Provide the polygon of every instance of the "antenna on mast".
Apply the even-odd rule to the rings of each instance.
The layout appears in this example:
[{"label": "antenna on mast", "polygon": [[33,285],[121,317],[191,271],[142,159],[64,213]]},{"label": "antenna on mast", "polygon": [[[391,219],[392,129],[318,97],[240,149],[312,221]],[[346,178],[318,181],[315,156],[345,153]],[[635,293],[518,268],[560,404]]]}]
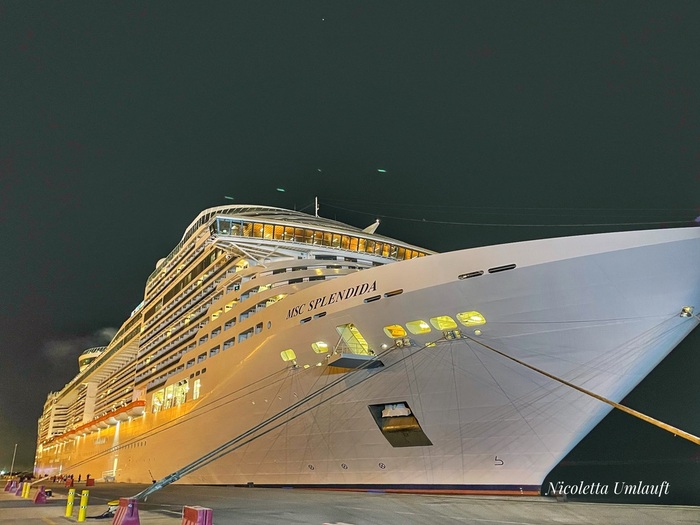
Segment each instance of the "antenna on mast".
[{"label": "antenna on mast", "polygon": [[319,210],[318,197],[315,197],[315,217],[319,217],[318,212]]}]

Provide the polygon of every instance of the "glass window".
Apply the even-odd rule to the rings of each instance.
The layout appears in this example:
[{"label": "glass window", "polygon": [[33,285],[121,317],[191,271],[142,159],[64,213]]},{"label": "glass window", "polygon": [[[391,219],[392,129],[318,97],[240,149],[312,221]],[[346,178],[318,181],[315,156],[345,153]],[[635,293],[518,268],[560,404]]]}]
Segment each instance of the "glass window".
[{"label": "glass window", "polygon": [[406,249],[402,247],[400,247],[398,248],[397,259],[401,260],[404,260],[406,257]]},{"label": "glass window", "polygon": [[294,228],[292,227],[285,227],[284,235],[284,239],[287,240],[293,240],[294,238]]},{"label": "glass window", "polygon": [[481,325],[486,323],[484,316],[480,313],[476,311],[469,311],[456,314],[456,316],[460,323],[466,326],[474,326]]},{"label": "glass window", "polygon": [[337,234],[333,234],[332,239],[332,244],[330,244],[334,247],[339,247],[341,242],[341,235]]},{"label": "glass window", "polygon": [[314,231],[306,228],[305,233],[305,237],[304,242],[308,244],[312,244],[313,243],[314,235]]},{"label": "glass window", "polygon": [[170,385],[166,387],[165,392],[165,399],[163,407],[165,409],[169,408],[174,405],[173,404],[174,392],[174,385]]},{"label": "glass window", "polygon": [[295,231],[295,236],[294,240],[297,242],[304,242],[305,232],[306,231],[302,228],[296,228]]},{"label": "glass window", "polygon": [[405,329],[400,325],[390,325],[385,327],[384,326],[384,331],[387,336],[395,339],[405,337],[407,334]]},{"label": "glass window", "polygon": [[245,223],[243,226],[243,236],[250,237],[252,233],[252,223]]},{"label": "glass window", "polygon": [[277,224],[274,228],[274,237],[276,240],[280,240],[284,239],[284,227]]},{"label": "glass window", "polygon": [[265,224],[263,228],[263,237],[266,239],[272,239],[273,237],[273,225]]},{"label": "glass window", "polygon": [[319,342],[312,343],[312,349],[313,349],[315,353],[324,353],[328,352],[328,344],[322,341],[317,341]]},{"label": "glass window", "polygon": [[193,393],[192,398],[197,400],[200,396],[201,383],[201,379],[196,379],[194,380],[193,389]]},{"label": "glass window", "polygon": [[181,381],[175,386],[174,393],[174,406],[178,406],[182,404],[186,401],[187,394],[189,390],[188,380],[186,379]]},{"label": "glass window", "polygon": [[358,238],[354,237],[351,237],[350,240],[349,249],[352,251],[357,251],[358,249]]},{"label": "glass window", "polygon": [[228,219],[219,218],[217,221],[218,231],[223,234],[228,234],[230,230],[230,225],[231,221]]},{"label": "glass window", "polygon": [[319,231],[314,231],[314,237],[313,244],[315,245],[319,245],[323,244],[323,232]]},{"label": "glass window", "polygon": [[412,334],[422,334],[431,332],[430,325],[426,322],[422,320],[411,321],[406,323],[406,326]]},{"label": "glass window", "polygon": [[362,252],[366,252],[367,250],[367,240],[363,238],[360,238],[358,241],[358,251]]},{"label": "glass window", "polygon": [[323,235],[323,245],[326,246],[331,246],[332,244],[332,233],[328,232],[324,232]]},{"label": "glass window", "polygon": [[456,322],[449,316],[439,316],[430,319],[430,323],[434,326],[433,327],[439,330],[449,330],[457,328]]},{"label": "glass window", "polygon": [[262,238],[263,236],[263,224],[259,223],[254,223],[253,226],[253,231],[252,236],[256,238]]},{"label": "glass window", "polygon": [[154,393],[152,397],[152,412],[155,413],[159,412],[162,409],[164,400],[164,390],[162,389]]},{"label": "glass window", "polygon": [[291,349],[289,349],[282,351],[281,354],[280,353],[282,360],[286,362],[290,361],[294,361],[296,358],[295,352]]}]

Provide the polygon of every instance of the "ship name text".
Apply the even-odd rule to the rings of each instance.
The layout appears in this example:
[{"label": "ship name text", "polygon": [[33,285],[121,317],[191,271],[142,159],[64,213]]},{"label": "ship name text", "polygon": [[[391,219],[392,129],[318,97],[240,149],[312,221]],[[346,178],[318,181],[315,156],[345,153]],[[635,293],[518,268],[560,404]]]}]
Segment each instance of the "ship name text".
[{"label": "ship name text", "polygon": [[288,310],[287,319],[290,319],[304,313],[311,312],[320,308],[348,299],[376,291],[377,287],[376,281],[370,283],[366,282],[359,285],[335,292],[313,299],[307,303],[302,303]]}]

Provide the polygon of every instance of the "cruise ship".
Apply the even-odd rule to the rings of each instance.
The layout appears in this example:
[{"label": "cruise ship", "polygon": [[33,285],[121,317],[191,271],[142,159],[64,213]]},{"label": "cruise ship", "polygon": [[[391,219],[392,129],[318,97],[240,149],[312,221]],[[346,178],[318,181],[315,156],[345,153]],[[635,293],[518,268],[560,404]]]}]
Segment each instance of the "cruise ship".
[{"label": "cruise ship", "polygon": [[449,491],[537,494],[548,472],[612,409],[610,403],[619,402],[700,323],[700,227],[694,227],[598,234],[528,241],[438,253],[377,234],[375,225],[362,229],[310,214],[266,206],[242,205],[207,208],[187,227],[181,240],[146,280],[144,297],[107,346],[87,349],[79,358],[79,372],[61,391],[49,393],[40,420],[34,473],[39,476],[81,475],[108,482],[147,483],[166,478],[177,483]]}]

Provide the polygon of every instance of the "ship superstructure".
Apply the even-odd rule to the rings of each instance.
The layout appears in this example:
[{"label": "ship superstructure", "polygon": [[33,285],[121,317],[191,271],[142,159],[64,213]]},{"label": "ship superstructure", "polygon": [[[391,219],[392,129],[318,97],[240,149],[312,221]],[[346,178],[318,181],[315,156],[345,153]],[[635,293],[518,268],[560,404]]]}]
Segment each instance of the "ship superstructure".
[{"label": "ship superstructure", "polygon": [[700,228],[604,234],[516,243],[440,254],[330,220],[298,212],[262,206],[223,206],[203,211],[186,230],[181,241],[147,279],[144,299],[107,347],[85,351],[80,372],[62,391],[50,394],[41,419],[36,464],[37,474],[87,473],[106,480],[145,482],[175,472],[218,449],[222,452],[183,477],[181,482],[315,486],[430,488],[477,490],[535,491],[551,468],[607,413],[609,407],[487,350],[490,346],[618,402],[698,324],[694,310],[700,301],[700,277],[694,266],[700,255]]}]

